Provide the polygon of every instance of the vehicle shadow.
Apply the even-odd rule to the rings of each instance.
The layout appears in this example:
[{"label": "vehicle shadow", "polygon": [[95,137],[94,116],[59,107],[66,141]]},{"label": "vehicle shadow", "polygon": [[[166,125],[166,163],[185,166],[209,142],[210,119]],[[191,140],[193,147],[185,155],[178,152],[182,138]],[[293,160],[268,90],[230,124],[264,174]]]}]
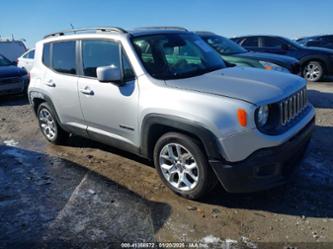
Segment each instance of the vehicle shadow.
[{"label": "vehicle shadow", "polygon": [[154,167],[153,162],[149,160],[129,152],[110,146],[91,140],[79,136],[71,135],[71,136],[67,142],[67,146],[74,147],[79,147],[92,148],[101,150],[124,157],[143,164],[152,167]]},{"label": "vehicle shadow", "polygon": [[256,210],[269,211],[275,213],[292,215],[310,217],[333,218],[333,201],[332,197],[333,191],[333,157],[332,153],[333,143],[333,127],[326,127],[316,126],[313,137],[306,154],[303,160],[292,179],[285,185],[269,190],[255,193],[245,194],[231,194],[227,193],[219,186],[202,201],[210,204],[219,205],[232,208]]},{"label": "vehicle shadow", "polygon": [[0,96],[0,106],[21,106],[29,104],[28,98],[27,95],[23,94],[24,95],[14,95]]},{"label": "vehicle shadow", "polygon": [[[218,205],[229,208],[248,209],[255,210],[268,211],[280,214],[285,214],[298,216],[317,217],[333,217],[333,199],[331,198],[333,191],[333,156],[330,149],[333,148],[333,127],[328,127],[316,126],[313,137],[306,154],[294,177],[285,185],[269,190],[255,193],[237,194],[226,193],[219,185],[203,199],[200,201],[212,205]],[[86,147],[95,148],[122,156],[150,167],[154,167],[152,162],[127,152],[79,137],[74,136],[70,140],[69,146]],[[184,199],[184,206],[188,200]]]},{"label": "vehicle shadow", "polygon": [[333,108],[333,93],[325,92],[317,91],[319,90],[308,89],[308,96],[311,103],[317,108]]},{"label": "vehicle shadow", "polygon": [[163,225],[172,210],[168,204],[146,200],[126,188],[95,172],[91,171],[83,166],[61,158],[19,148],[0,145],[0,248],[42,248],[46,247],[63,248],[68,247],[83,248],[86,243],[98,242],[98,247],[107,247],[112,242],[127,242],[154,241],[154,235]]}]

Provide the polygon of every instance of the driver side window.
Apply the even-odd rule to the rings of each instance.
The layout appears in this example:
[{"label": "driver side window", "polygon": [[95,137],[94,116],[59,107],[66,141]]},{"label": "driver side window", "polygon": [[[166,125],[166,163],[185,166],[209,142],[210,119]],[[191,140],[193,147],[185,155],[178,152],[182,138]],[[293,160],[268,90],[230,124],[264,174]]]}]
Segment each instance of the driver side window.
[{"label": "driver side window", "polygon": [[[122,66],[123,76],[123,81],[128,81],[134,79],[135,75],[127,56],[124,52],[120,53],[121,50],[120,45],[116,42],[105,40],[82,40],[82,52],[83,74],[84,76],[96,78],[97,75],[96,71],[97,67],[113,65],[119,68]],[[122,53],[122,59],[119,58]]]}]

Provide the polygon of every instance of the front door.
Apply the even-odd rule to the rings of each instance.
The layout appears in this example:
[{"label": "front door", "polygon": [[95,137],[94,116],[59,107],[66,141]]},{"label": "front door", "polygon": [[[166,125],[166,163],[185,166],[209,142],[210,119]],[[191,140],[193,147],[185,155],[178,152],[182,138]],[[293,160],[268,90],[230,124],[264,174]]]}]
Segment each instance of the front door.
[{"label": "front door", "polygon": [[[133,146],[138,138],[134,135],[137,133],[138,123],[137,112],[138,114],[138,97],[139,91],[137,82],[130,64],[119,43],[109,40],[81,40],[82,75],[79,78],[79,96],[84,117],[88,127],[88,134],[91,138],[113,145],[117,142],[122,142]],[[96,74],[96,68],[102,66],[108,65],[113,65],[122,69],[123,75],[123,84],[121,85],[110,82],[98,82]]]}]

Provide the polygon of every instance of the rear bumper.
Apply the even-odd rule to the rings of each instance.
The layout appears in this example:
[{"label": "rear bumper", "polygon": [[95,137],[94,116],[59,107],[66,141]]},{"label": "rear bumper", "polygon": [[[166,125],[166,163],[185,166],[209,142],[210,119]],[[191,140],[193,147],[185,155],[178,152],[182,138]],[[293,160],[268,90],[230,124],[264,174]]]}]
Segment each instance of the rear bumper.
[{"label": "rear bumper", "polygon": [[310,140],[315,123],[314,117],[302,130],[289,140],[281,145],[273,147],[261,149],[255,152],[245,160],[238,162],[216,161],[211,159],[210,163],[219,180],[227,192],[238,193],[253,192],[271,188],[285,183],[295,170],[302,159]]}]

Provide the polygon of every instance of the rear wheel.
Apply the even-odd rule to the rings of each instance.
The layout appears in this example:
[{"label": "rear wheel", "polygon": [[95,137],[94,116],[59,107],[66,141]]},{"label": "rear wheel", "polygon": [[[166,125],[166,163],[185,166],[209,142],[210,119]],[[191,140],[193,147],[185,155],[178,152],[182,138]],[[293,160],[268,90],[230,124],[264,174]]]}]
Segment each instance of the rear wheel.
[{"label": "rear wheel", "polygon": [[50,106],[46,103],[41,103],[43,104],[40,104],[37,110],[37,115],[39,123],[40,128],[45,138],[50,142],[56,144],[61,144],[65,143],[65,142],[69,136],[69,133],[68,133],[61,128],[56,119],[55,116],[54,112]]},{"label": "rear wheel", "polygon": [[162,136],[157,142],[154,149],[154,164],[163,182],[173,191],[189,199],[198,199],[204,195],[216,182],[215,176],[208,164],[207,159],[197,140],[189,136],[179,133],[170,132]]},{"label": "rear wheel", "polygon": [[318,81],[322,79],[324,73],[323,69],[323,65],[320,62],[316,61],[308,61],[303,68],[303,77],[308,81],[314,82]]}]

